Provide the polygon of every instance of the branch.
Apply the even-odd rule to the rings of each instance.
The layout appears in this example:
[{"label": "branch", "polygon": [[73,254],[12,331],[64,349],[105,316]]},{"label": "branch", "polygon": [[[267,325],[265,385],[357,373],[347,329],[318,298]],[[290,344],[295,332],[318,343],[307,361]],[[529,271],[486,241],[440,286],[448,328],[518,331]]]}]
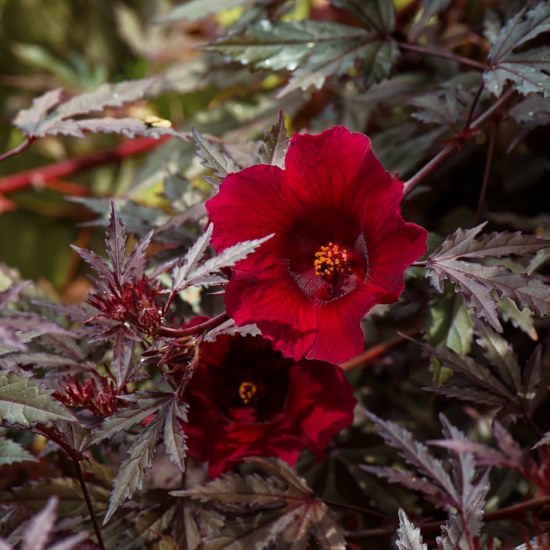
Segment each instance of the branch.
[{"label": "branch", "polygon": [[[550,506],[550,496],[539,497],[495,511],[489,512],[484,514],[483,519],[485,522],[496,521],[506,519],[512,519],[527,512]],[[345,533],[347,538],[362,538],[389,537],[394,535],[398,525],[391,525],[393,526],[354,531]],[[437,531],[446,520],[436,521],[423,523],[419,523],[418,527],[425,532]]]},{"label": "branch", "polygon": [[448,51],[440,51],[406,43],[397,43],[398,47],[403,50],[410,51],[421,54],[455,61],[461,64],[469,66],[483,71],[489,68],[487,64],[470,59]]},{"label": "branch", "polygon": [[91,519],[100,549],[105,550],[105,548],[101,533],[97,519],[89,493],[80,465],[79,461],[73,458],[73,460],[78,479],[82,490]]},{"label": "branch", "polygon": [[187,336],[192,336],[201,334],[221,324],[230,318],[229,316],[225,311],[209,320],[195,326],[178,329],[161,326],[157,333],[159,335],[172,338],[181,338]]},{"label": "branch", "polygon": [[[461,146],[462,141],[456,140],[447,145],[440,152],[412,177],[404,183],[404,198],[408,195],[428,176],[448,157],[457,149]],[[466,130],[478,128],[509,100],[515,93],[515,89],[511,88],[508,91],[501,95],[501,97],[476,119],[472,123]]]},{"label": "branch", "polygon": [[155,148],[165,141],[170,137],[163,137],[159,139],[142,138],[122,143],[110,150],[95,153],[75,159],[69,159],[56,163],[32,169],[0,179],[0,195],[28,187],[35,184],[63,178],[79,171],[93,168],[111,162],[138,155]]},{"label": "branch", "polygon": [[32,138],[28,138],[18,146],[13,149],[6,152],[0,155],[0,162],[18,154],[25,150],[33,143],[34,139]]},{"label": "branch", "polygon": [[[389,350],[403,342],[407,338],[400,334],[385,342],[373,346],[364,352],[339,365],[344,371],[367,365],[380,357],[386,354]],[[421,328],[420,327],[416,327],[407,332],[406,330],[405,334],[412,337],[420,332]]]},{"label": "branch", "polygon": [[497,126],[496,122],[492,125],[490,133],[488,149],[482,185],[476,215],[476,219],[475,223],[476,225],[480,223],[481,216],[489,183],[491,169],[493,160]]}]

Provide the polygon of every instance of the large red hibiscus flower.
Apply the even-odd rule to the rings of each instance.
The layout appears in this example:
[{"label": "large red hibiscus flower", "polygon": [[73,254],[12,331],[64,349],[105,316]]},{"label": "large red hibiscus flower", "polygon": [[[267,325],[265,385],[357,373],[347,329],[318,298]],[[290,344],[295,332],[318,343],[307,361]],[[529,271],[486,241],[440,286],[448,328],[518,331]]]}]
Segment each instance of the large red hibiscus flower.
[{"label": "large red hibiscus flower", "polygon": [[184,428],[190,454],[208,462],[210,476],[214,478],[246,456],[266,456],[279,457],[294,466],[301,450],[306,447],[320,457],[334,434],[352,423],[355,401],[352,388],[339,367],[325,362],[305,360],[294,362],[272,349],[270,342],[260,337],[220,336],[214,343],[202,343],[199,363],[185,393],[189,408],[188,421]]},{"label": "large red hibiscus flower", "polygon": [[371,150],[369,137],[335,126],[319,135],[295,135],[288,148],[285,170],[269,165],[257,165],[227,176],[220,187],[219,193],[207,202],[206,207],[214,225],[213,244],[218,252],[243,240],[259,238],[274,233],[274,237],[262,245],[258,251],[236,265],[225,293],[226,310],[238,325],[255,323],[263,334],[286,356],[296,359],[303,357],[341,362],[363,351],[363,341],[360,320],[375,304],[396,302],[404,288],[404,270],[424,253],[427,233],[423,228],[403,220],[399,209],[404,186],[386,171]]}]

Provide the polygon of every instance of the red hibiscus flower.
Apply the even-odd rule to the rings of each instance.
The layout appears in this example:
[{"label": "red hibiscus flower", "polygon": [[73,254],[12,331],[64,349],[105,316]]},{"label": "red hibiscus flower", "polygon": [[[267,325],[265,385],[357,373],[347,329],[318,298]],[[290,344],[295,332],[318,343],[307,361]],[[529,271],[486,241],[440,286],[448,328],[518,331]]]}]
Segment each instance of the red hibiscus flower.
[{"label": "red hibiscus flower", "polygon": [[241,458],[249,456],[264,456],[279,457],[293,466],[304,446],[320,457],[333,435],[352,423],[355,401],[352,388],[339,367],[320,361],[291,361],[273,349],[268,341],[260,337],[220,336],[214,343],[202,343],[199,363],[185,393],[189,408],[188,421],[184,428],[188,438],[189,454],[209,462],[209,473],[213,478],[236,464]]},{"label": "red hibiscus flower", "polygon": [[337,364],[363,351],[363,336],[359,321],[375,304],[396,302],[404,288],[404,269],[426,252],[426,231],[417,225],[405,222],[400,213],[403,185],[386,171],[371,150],[369,138],[341,127],[335,127],[317,135],[294,135],[287,152],[285,170],[269,165],[257,165],[227,176],[221,186],[218,194],[207,202],[207,210],[214,225],[213,244],[218,252],[243,240],[259,238],[274,233],[274,237],[265,243],[253,254],[236,265],[225,293],[226,310],[239,326],[254,322],[266,338],[286,356],[296,359],[303,357],[326,360]]}]

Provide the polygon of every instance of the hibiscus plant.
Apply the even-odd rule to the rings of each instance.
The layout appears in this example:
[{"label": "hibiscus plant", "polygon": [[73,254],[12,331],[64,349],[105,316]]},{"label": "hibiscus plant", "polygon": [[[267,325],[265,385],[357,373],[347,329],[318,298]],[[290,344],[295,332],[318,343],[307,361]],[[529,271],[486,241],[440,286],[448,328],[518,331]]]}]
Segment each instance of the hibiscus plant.
[{"label": "hibiscus plant", "polygon": [[[2,263],[0,272],[0,549],[330,549],[396,548],[408,549],[550,548],[550,392],[548,134],[543,131],[550,120],[550,2],[491,0],[188,0],[184,2],[130,2],[104,9],[118,20],[118,37],[134,60],[148,60],[138,79],[117,75],[116,83],[51,89],[9,104],[18,143],[0,155],[8,175],[0,180],[1,211],[25,208],[16,191],[37,183],[59,194],[86,225],[72,245],[69,279],[79,285],[45,285]],[[64,151],[68,159],[34,168],[33,151],[45,144]],[[77,155],[76,138],[96,139],[112,147]],[[106,192],[93,185],[100,177],[121,182]],[[67,78],[67,66],[43,63]],[[11,245],[25,246],[14,230]]]}]

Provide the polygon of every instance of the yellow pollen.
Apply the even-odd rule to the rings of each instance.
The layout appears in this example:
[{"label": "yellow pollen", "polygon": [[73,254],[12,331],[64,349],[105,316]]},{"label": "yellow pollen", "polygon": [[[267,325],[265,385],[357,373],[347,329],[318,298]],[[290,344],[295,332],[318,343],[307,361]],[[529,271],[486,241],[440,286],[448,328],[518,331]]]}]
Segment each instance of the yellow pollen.
[{"label": "yellow pollen", "polygon": [[314,267],[316,275],[321,277],[329,281],[335,278],[338,273],[342,273],[349,272],[350,268],[350,261],[348,251],[337,244],[330,242],[326,245],[323,245],[315,254]]},{"label": "yellow pollen", "polygon": [[240,384],[239,389],[239,396],[245,405],[252,401],[256,397],[258,393],[258,389],[256,383],[246,381]]}]

